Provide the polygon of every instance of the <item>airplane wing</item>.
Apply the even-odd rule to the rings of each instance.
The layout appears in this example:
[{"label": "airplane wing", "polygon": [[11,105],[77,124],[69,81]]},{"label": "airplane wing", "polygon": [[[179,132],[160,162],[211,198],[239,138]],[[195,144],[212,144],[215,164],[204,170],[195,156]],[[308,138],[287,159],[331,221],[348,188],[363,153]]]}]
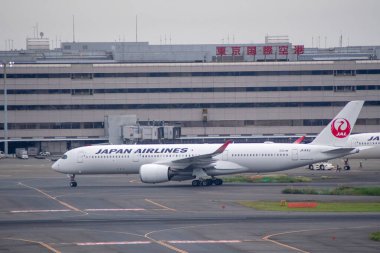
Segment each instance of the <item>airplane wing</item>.
[{"label": "airplane wing", "polygon": [[171,168],[175,170],[181,170],[199,167],[208,167],[215,161],[214,157],[224,152],[224,151],[227,147],[233,141],[227,140],[224,144],[219,147],[218,149],[211,153],[185,158],[174,160],[167,162],[167,161],[163,163],[170,165]]}]

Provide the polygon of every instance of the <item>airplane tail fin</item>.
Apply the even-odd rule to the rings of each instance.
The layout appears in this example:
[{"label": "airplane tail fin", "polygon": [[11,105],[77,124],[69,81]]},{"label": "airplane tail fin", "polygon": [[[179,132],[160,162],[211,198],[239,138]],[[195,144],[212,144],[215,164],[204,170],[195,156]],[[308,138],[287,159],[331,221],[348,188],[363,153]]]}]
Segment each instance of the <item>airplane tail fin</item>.
[{"label": "airplane tail fin", "polygon": [[334,118],[319,134],[310,144],[313,145],[343,146],[344,146],[347,141],[349,136],[351,133],[360,112],[365,101],[352,101],[346,104],[346,105]]},{"label": "airplane tail fin", "polygon": [[302,136],[300,137],[295,141],[292,143],[297,144],[303,143],[302,142],[305,138],[305,136]]}]

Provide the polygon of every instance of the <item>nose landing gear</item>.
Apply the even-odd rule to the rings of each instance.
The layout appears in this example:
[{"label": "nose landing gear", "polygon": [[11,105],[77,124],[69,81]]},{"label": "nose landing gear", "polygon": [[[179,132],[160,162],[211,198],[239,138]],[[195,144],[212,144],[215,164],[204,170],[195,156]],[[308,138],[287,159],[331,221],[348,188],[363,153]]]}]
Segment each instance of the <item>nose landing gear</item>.
[{"label": "nose landing gear", "polygon": [[70,187],[77,187],[77,182],[75,180],[75,174],[71,174],[70,176],[69,174],[70,180]]}]

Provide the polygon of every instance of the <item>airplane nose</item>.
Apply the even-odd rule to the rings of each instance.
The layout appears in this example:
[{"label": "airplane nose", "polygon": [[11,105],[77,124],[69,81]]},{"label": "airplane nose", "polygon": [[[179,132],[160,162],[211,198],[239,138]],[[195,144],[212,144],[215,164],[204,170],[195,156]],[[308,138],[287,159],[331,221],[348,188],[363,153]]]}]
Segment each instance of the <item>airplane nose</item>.
[{"label": "airplane nose", "polygon": [[52,169],[56,171],[59,171],[59,161],[57,161],[52,165]]}]

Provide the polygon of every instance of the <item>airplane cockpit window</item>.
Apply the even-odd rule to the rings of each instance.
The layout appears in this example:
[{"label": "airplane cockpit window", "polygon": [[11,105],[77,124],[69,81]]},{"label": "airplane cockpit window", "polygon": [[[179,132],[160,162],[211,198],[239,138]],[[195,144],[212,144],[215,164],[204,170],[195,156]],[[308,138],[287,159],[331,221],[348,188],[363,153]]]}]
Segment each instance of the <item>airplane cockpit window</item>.
[{"label": "airplane cockpit window", "polygon": [[67,159],[67,155],[66,154],[62,156],[62,159]]}]

